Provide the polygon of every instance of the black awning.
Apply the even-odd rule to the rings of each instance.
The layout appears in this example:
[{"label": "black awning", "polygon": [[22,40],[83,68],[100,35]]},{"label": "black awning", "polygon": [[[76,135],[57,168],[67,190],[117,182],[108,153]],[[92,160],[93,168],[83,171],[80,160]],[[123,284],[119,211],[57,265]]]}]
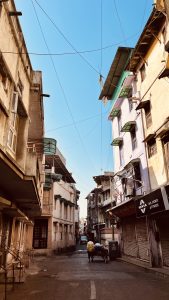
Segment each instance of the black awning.
[{"label": "black awning", "polygon": [[153,138],[155,137],[155,133],[151,133],[153,134],[149,134],[143,141],[143,142],[147,142]]},{"label": "black awning", "polygon": [[135,215],[136,213],[134,199],[132,198],[119,204],[112,208],[107,210],[108,213],[108,211],[112,212],[112,214],[120,218],[123,218],[128,216]]},{"label": "black awning", "polygon": [[141,101],[138,105],[135,110],[138,110],[148,108],[146,107],[150,106],[150,100],[145,100],[147,101]]}]

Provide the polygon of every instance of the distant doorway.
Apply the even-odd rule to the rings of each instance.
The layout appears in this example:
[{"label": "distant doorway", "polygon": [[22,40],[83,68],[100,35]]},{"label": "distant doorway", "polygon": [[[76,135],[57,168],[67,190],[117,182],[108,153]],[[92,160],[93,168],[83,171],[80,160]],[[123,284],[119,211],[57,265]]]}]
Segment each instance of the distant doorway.
[{"label": "distant doorway", "polygon": [[46,249],[47,247],[48,229],[48,220],[46,219],[37,219],[39,220],[35,220],[33,235],[33,248],[36,249]]}]

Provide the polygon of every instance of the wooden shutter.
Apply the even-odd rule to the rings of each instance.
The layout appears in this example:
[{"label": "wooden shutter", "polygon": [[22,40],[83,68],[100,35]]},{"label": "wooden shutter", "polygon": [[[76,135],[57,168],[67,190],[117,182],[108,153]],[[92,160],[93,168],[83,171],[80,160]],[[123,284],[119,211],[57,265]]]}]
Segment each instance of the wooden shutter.
[{"label": "wooden shutter", "polygon": [[147,232],[146,218],[140,218],[136,220],[136,232],[137,236],[138,250],[138,258],[142,259],[143,260],[149,261],[150,257],[149,256],[149,244]]}]

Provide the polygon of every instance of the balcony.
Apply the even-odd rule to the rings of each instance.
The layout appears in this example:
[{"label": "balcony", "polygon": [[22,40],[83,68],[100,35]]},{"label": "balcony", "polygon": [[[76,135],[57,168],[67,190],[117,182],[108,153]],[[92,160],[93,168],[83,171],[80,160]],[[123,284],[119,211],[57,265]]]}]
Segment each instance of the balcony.
[{"label": "balcony", "polygon": [[18,207],[18,208],[23,210],[29,217],[39,216],[41,212],[41,203],[40,199],[41,195],[41,180],[40,167],[38,163],[36,153],[27,153],[27,156],[25,166],[25,172],[18,167],[14,161],[4,154],[5,153],[0,152],[0,186],[1,194],[6,195],[6,199],[8,200],[12,199]]},{"label": "balcony", "polygon": [[109,197],[108,199],[104,200],[103,204],[103,208],[104,207],[112,203],[114,201]]}]

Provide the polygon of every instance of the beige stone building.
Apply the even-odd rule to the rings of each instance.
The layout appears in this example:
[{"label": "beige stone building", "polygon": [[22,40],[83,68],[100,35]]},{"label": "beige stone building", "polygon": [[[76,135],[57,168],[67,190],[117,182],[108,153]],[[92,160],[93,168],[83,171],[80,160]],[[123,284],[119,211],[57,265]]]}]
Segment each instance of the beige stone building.
[{"label": "beige stone building", "polygon": [[114,172],[104,172],[104,174],[95,176],[93,178],[97,186],[90,192],[86,198],[87,200],[87,234],[92,240],[97,240],[103,244],[109,241],[118,239],[117,231],[115,227],[113,226],[112,221],[112,216],[111,218],[109,212],[116,204],[116,200],[114,186]]},{"label": "beige stone building", "polygon": [[148,221],[151,261],[152,266],[169,266],[169,236],[168,232],[169,220],[169,184],[169,121],[169,107],[168,103],[169,91],[169,58],[168,54],[169,48],[169,21],[165,10],[164,1],[156,1],[156,4],[132,54],[131,59],[128,65],[127,69],[136,74],[137,80],[137,89],[140,95],[136,110],[141,112],[143,120],[144,130],[144,138],[143,142],[146,147],[146,152],[150,182],[150,187],[151,191],[136,201],[136,211],[137,217],[148,216]]},{"label": "beige stone building", "polygon": [[134,49],[130,49],[130,55],[128,59],[124,59],[127,48],[119,47],[104,85],[100,98],[107,97],[108,100],[112,100],[112,106],[109,117],[112,122],[113,143],[112,141],[115,162],[114,167],[116,187],[119,188],[116,206],[110,209],[111,214],[119,218],[120,240],[121,255],[125,256],[130,260],[140,260],[152,267],[169,267],[169,261],[169,157],[169,106],[168,102],[169,94],[169,34],[168,1],[157,0],[149,18]]},{"label": "beige stone building", "polygon": [[44,146],[45,158],[45,176],[44,195],[42,209],[42,215],[35,220],[33,240],[33,247],[35,250],[35,254],[44,254],[48,255],[55,254],[75,249],[77,233],[78,234],[79,221],[78,206],[77,201],[78,201],[80,192],[76,189],[74,180],[71,174],[66,167],[66,160],[56,146],[56,141],[53,139],[45,138]]},{"label": "beige stone building", "polygon": [[43,157],[43,109],[42,86],[42,77],[40,72],[33,71],[26,47],[18,17],[19,12],[16,11],[15,5],[13,0],[0,3],[0,271],[6,273],[10,268],[20,269],[19,273],[15,270],[15,281],[21,280],[24,263],[28,264],[28,256],[32,247],[33,221],[35,217],[41,215],[41,210],[43,194],[43,187],[44,175],[42,163]]}]

